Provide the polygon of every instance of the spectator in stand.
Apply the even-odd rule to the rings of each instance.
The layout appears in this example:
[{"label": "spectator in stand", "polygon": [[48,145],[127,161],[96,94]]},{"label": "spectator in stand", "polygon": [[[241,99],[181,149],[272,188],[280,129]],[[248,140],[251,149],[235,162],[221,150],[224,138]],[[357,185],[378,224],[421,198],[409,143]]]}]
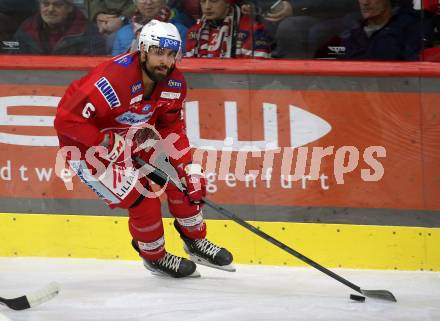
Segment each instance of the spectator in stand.
[{"label": "spectator in stand", "polygon": [[430,61],[440,61],[440,4],[439,0],[423,0],[423,15],[424,37],[424,48],[422,54],[423,60]]},{"label": "spectator in stand", "polygon": [[313,27],[325,21],[345,16],[347,13],[355,10],[357,5],[356,0],[339,0],[335,1],[323,0],[291,0],[287,1],[269,0],[245,0],[242,5],[242,12],[248,14],[254,12],[261,14],[263,18],[262,22],[270,36],[274,38],[276,45],[272,53],[272,58],[291,58],[302,59],[313,58],[315,51],[333,37],[343,30],[343,25],[334,24],[328,27],[314,30]]},{"label": "spectator in stand", "polygon": [[202,12],[202,19],[188,30],[187,38],[186,53],[186,57],[203,57],[210,58],[214,57],[227,58],[241,58],[246,57],[269,58],[271,49],[272,42],[269,36],[265,33],[263,25],[256,21],[252,21],[251,15],[242,15],[239,6],[235,4],[235,0],[200,0],[200,4]]},{"label": "spectator in stand", "polygon": [[85,0],[86,11],[88,12],[88,16],[90,21],[96,21],[96,17],[99,13],[111,11],[112,12],[118,12],[119,15],[125,17],[128,21],[132,17],[135,9],[134,5],[133,0]]},{"label": "spectator in stand", "polygon": [[37,14],[24,21],[13,38],[20,43],[18,53],[29,54],[70,55],[98,55],[105,54],[105,40],[99,33],[95,25],[89,22],[84,15],[72,2],[72,0],[40,0],[39,11]]},{"label": "spectator in stand", "polygon": [[181,9],[184,13],[191,17],[193,21],[189,27],[193,25],[200,19],[202,15],[200,5],[200,0],[184,0],[186,1],[182,2]]},{"label": "spectator in stand", "polygon": [[97,12],[95,16],[95,21],[99,31],[104,37],[106,41],[106,54],[111,54],[115,37],[118,30],[129,23],[129,21],[119,10],[113,9],[103,8],[102,11]]},{"label": "spectator in stand", "polygon": [[167,0],[133,0],[136,8],[135,13],[130,24],[127,25],[118,30],[113,46],[112,55],[115,56],[126,52],[132,48],[136,48],[136,35],[145,24],[154,19],[164,22],[170,22],[176,26],[182,39],[185,39],[186,35],[187,29],[182,22],[182,17],[180,12],[167,6]]},{"label": "spectator in stand", "polygon": [[0,0],[0,38],[1,44],[0,51],[3,51],[7,53],[18,49],[19,48],[10,41],[18,28],[23,21],[30,16],[36,13],[38,9],[38,4],[37,0]]},{"label": "spectator in stand", "polygon": [[110,55],[112,52],[114,40],[118,30],[129,23],[134,11],[134,4],[132,0],[88,0],[86,3],[86,9],[88,13],[89,20],[95,22],[100,33],[102,34],[106,41],[106,54]]},{"label": "spectator in stand", "polygon": [[335,47],[339,48],[337,58],[355,60],[403,60],[407,61],[418,60],[422,48],[423,38],[423,30],[421,20],[421,13],[413,9],[411,4],[406,0],[399,1],[397,5],[393,6],[392,0],[358,0],[362,18],[355,27],[344,32],[334,41],[327,48]]},{"label": "spectator in stand", "polygon": [[[199,5],[198,0],[167,0],[167,5],[171,8],[175,10],[179,13],[179,23],[183,24],[186,28],[189,28],[196,23],[196,19],[191,15],[195,13],[195,12],[199,12]],[[196,8],[193,7],[193,3],[194,3],[198,4]]]}]

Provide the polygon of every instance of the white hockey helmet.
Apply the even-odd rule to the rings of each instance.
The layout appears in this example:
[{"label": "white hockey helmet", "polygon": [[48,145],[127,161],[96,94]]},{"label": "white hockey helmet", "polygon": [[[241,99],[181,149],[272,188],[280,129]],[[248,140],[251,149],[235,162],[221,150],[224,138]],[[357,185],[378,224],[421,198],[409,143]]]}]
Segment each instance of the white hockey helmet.
[{"label": "white hockey helmet", "polygon": [[144,46],[143,50],[148,53],[150,46],[156,46],[162,48],[168,48],[177,51],[177,58],[181,58],[182,52],[182,43],[180,35],[176,27],[172,23],[163,22],[153,19],[143,26],[141,31],[139,35],[138,44],[138,51],[140,51],[142,45]]}]

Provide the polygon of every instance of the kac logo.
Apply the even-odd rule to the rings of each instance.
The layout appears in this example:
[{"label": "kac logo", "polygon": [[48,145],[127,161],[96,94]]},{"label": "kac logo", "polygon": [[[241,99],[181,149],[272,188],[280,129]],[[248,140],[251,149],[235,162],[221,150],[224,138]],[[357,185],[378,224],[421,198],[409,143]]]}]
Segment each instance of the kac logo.
[{"label": "kac logo", "polygon": [[120,100],[119,99],[115,91],[106,77],[101,77],[95,84],[95,88],[96,86],[104,97],[111,109],[121,106]]},{"label": "kac logo", "polygon": [[142,112],[144,113],[148,113],[151,109],[152,105],[151,107],[151,104],[147,104],[142,108]]}]

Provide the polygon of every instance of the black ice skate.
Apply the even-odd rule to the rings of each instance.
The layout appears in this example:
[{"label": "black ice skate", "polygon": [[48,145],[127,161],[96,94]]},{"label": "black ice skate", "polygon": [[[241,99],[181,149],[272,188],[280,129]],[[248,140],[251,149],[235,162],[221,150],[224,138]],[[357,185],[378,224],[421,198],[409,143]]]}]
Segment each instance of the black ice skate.
[{"label": "black ice skate", "polygon": [[[167,252],[166,252],[164,257],[158,260],[149,260],[142,258],[144,263],[144,267],[149,270],[155,275],[170,276],[175,278],[192,277],[200,277],[199,273],[196,269],[197,265],[193,262],[184,258],[176,256]],[[140,255],[140,251],[136,241],[132,240],[131,245]]]},{"label": "black ice skate", "polygon": [[174,225],[181,237],[184,242],[184,249],[186,253],[190,256],[191,260],[198,264],[204,265],[210,267],[219,269],[230,272],[235,272],[236,270],[234,265],[232,265],[233,257],[229,251],[214,244],[207,239],[207,238],[194,240],[189,238],[182,233],[178,224],[177,221],[174,221]]},{"label": "black ice skate", "polygon": [[151,271],[155,275],[161,275],[170,276],[175,278],[194,277],[200,277],[199,273],[196,269],[196,264],[190,260],[171,254],[166,252],[165,256],[158,260],[151,260],[143,259],[145,268]]}]

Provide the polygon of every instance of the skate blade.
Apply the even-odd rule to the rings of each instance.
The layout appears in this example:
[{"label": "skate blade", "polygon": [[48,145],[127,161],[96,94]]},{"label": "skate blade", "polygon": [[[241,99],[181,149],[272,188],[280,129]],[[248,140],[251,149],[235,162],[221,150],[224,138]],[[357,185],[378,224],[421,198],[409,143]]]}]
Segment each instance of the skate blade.
[{"label": "skate blade", "polygon": [[170,275],[166,273],[159,270],[150,270],[152,274],[153,275],[161,277],[171,278],[172,279],[180,279],[193,278],[197,278],[201,277],[201,275],[197,270],[195,271],[190,275],[183,277],[177,278]]},{"label": "skate blade", "polygon": [[229,272],[236,272],[236,269],[234,265],[232,264],[227,265],[223,266],[213,264],[206,260],[194,254],[190,253],[187,252],[187,253],[190,257],[190,258],[194,263],[221,270]]},{"label": "skate blade", "polygon": [[[144,264],[144,267],[151,272],[152,275],[169,278],[175,279],[179,279],[179,278],[174,277],[160,270],[151,268],[151,267],[146,264]],[[181,280],[183,278],[196,278],[201,277],[200,273],[196,270],[191,274],[189,275],[184,277],[180,277]]]}]

